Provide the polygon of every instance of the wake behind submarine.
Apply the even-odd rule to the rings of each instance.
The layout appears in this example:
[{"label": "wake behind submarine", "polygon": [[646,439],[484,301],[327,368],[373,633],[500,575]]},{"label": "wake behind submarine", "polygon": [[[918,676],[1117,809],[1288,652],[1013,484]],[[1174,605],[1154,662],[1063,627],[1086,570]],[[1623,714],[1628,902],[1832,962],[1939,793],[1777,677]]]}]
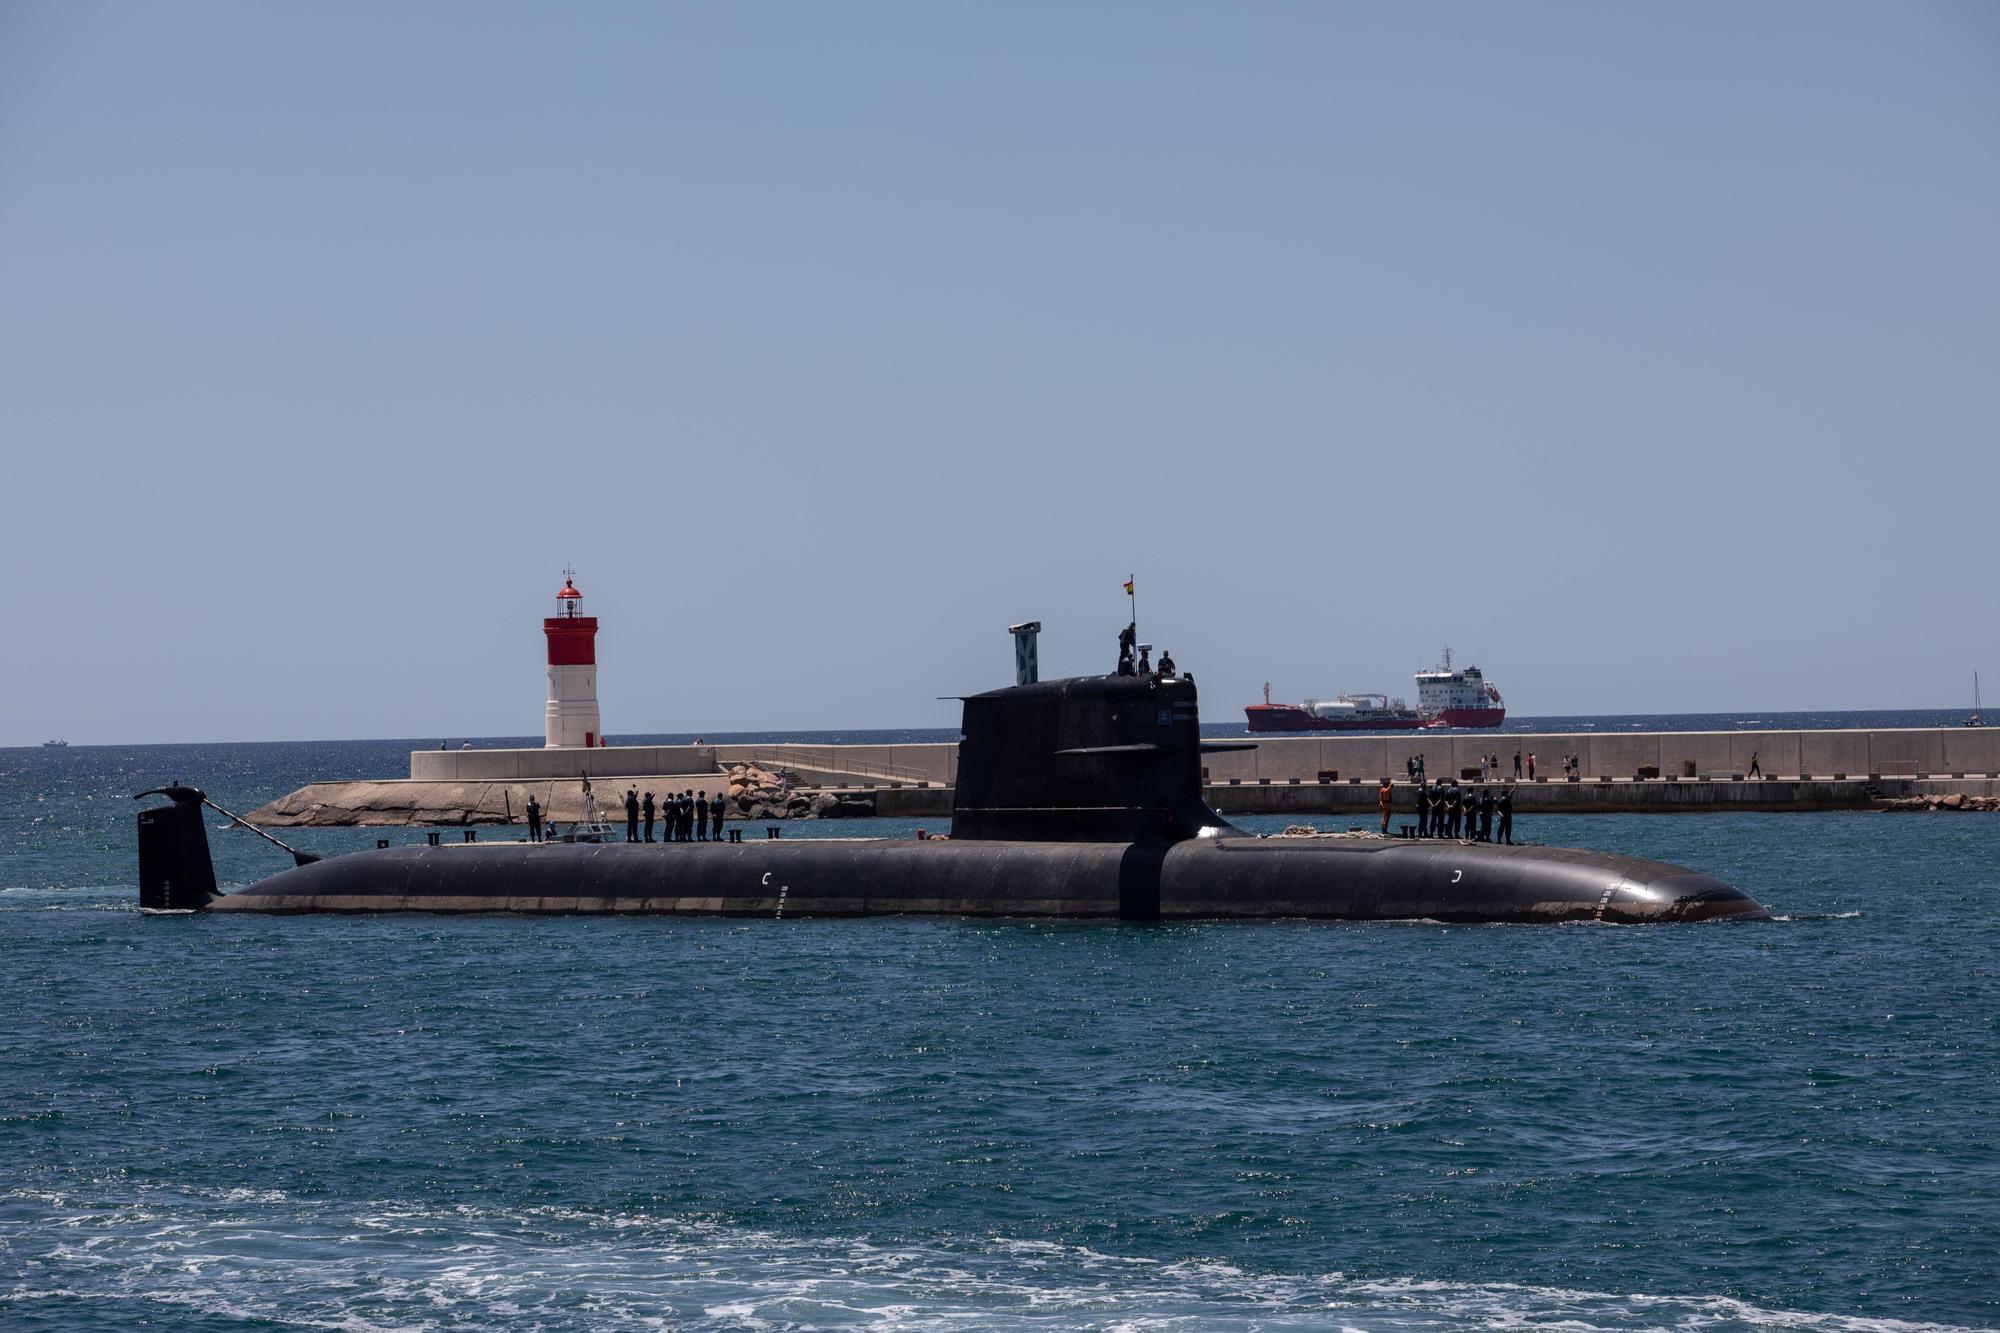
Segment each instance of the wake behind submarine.
[{"label": "wake behind submarine", "polygon": [[1698,872],[1656,861],[1578,850],[1373,837],[1267,838],[1247,833],[1218,815],[1201,796],[1200,754],[1247,744],[1201,741],[1193,679],[1124,674],[1035,681],[1031,638],[1014,686],[965,697],[950,839],[780,839],[682,844],[526,842],[400,846],[321,858],[295,852],[296,866],[233,892],[219,893],[208,849],[200,789],[176,785],[141,794],[171,798],[138,814],[141,907],[158,910],[282,913],[513,913],[710,915],[791,917],[923,914],[1155,921],[1278,918],[1496,923],[1659,922],[1765,918],[1769,913],[1741,890]]}]

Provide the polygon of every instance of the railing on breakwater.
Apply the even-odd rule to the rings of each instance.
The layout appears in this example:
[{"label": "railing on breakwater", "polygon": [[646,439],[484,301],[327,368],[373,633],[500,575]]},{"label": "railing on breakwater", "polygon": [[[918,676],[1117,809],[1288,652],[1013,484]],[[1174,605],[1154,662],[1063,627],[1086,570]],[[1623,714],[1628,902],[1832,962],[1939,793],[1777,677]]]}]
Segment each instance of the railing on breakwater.
[{"label": "railing on breakwater", "polygon": [[743,755],[732,752],[718,761],[725,768],[734,763],[748,762],[771,771],[799,770],[856,778],[866,781],[920,787],[938,785],[938,779],[931,771],[883,761],[870,756],[855,756],[853,750],[869,747],[823,746],[756,746]]}]

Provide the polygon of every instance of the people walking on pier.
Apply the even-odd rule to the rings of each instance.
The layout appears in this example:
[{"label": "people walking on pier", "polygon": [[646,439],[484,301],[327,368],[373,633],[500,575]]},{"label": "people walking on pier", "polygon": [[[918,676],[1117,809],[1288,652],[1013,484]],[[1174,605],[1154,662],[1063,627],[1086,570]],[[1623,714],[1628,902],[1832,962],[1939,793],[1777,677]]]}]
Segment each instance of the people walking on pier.
[{"label": "people walking on pier", "polygon": [[1530,752],[1527,757],[1527,777],[1529,781],[1533,781],[1535,776],[1536,757],[1534,753]]},{"label": "people walking on pier", "polygon": [[706,841],[709,812],[709,804],[705,789],[698,794],[695,804],[696,816],[694,825],[696,841]]},{"label": "people walking on pier", "polygon": [[1513,769],[1515,781],[1519,781],[1522,775],[1522,757],[1521,753],[1518,749],[1513,756]]},{"label": "people walking on pier", "polygon": [[1511,787],[1502,789],[1497,804],[1499,821],[1497,837],[1507,845],[1513,845],[1512,831],[1513,823],[1513,791]]},{"label": "people walking on pier", "polygon": [[1380,813],[1382,834],[1386,835],[1389,830],[1393,799],[1393,789],[1390,779],[1385,775],[1381,780],[1378,792],[1378,802]]},{"label": "people walking on pier", "polygon": [[1761,772],[1759,761],[1758,752],[1753,751],[1750,760],[1748,772],[1750,777],[1761,777]]},{"label": "people walking on pier", "polygon": [[636,787],[629,789],[624,801],[626,816],[626,842],[635,842],[639,841],[639,821],[640,805]]},{"label": "people walking on pier", "polygon": [[1490,843],[1493,839],[1493,826],[1496,803],[1495,795],[1490,788],[1482,788],[1478,800],[1479,828],[1479,841]]},{"label": "people walking on pier", "polygon": [[654,842],[654,832],[656,809],[654,792],[649,791],[644,794],[641,807],[643,819],[643,841],[649,843]]},{"label": "people walking on pier", "polygon": [[542,808],[535,796],[531,793],[528,799],[525,810],[529,827],[529,841],[537,843],[543,841]]}]

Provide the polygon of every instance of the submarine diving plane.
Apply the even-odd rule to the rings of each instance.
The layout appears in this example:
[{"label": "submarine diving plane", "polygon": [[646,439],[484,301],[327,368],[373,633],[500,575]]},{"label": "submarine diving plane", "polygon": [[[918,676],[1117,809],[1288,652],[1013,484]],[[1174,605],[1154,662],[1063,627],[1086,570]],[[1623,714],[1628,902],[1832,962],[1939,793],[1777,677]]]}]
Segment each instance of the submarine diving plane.
[{"label": "submarine diving plane", "polygon": [[1769,914],[1746,893],[1706,874],[1665,863],[1582,850],[1384,837],[1288,838],[1251,835],[1217,814],[1201,795],[1201,754],[1250,744],[1201,740],[1193,679],[1126,674],[1036,681],[1031,639],[1012,686],[965,697],[950,837],[921,840],[847,838],[695,843],[477,843],[399,846],[323,857],[294,851],[295,866],[231,892],[219,892],[208,848],[200,789],[176,784],[140,794],[168,798],[137,815],[141,908],[200,912],[686,914],[780,917],[927,914],[1151,921],[1248,918],[1425,919],[1447,922],[1683,922],[1766,918]]}]

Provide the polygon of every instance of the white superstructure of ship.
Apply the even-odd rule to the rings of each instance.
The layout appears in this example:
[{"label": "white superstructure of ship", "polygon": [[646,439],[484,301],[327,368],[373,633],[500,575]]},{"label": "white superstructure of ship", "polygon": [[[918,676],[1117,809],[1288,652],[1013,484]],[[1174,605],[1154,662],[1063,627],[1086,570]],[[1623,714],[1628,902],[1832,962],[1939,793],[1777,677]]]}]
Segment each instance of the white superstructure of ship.
[{"label": "white superstructure of ship", "polygon": [[1442,664],[1417,672],[1418,708],[1428,726],[1489,727],[1498,725],[1505,717],[1504,703],[1497,688],[1486,681],[1477,664],[1454,669],[1451,648],[1444,648]]}]

